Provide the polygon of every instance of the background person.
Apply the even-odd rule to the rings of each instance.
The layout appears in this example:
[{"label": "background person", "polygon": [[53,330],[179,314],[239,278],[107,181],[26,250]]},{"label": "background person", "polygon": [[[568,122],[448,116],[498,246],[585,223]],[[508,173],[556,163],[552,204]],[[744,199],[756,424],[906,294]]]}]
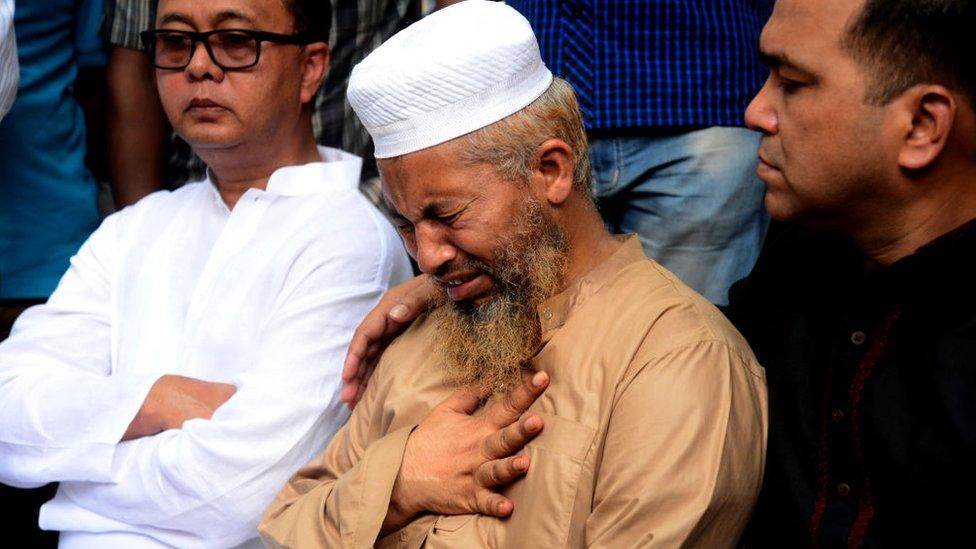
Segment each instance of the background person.
[{"label": "background person", "polygon": [[[139,33],[151,27],[155,17],[154,2],[150,0],[111,0],[107,4],[104,28],[110,47],[108,66],[110,107],[108,121],[108,138],[114,154],[110,157],[109,174],[116,205],[121,208],[159,189],[173,188],[203,176],[204,165],[187,144],[168,128],[153,80],[153,72],[139,40]],[[385,40],[420,17],[421,0],[331,0],[333,16],[329,42],[331,54],[330,69],[314,103],[313,126],[318,144],[348,151],[364,159],[361,189],[374,203],[381,206],[370,138],[345,100],[345,90],[352,67]]]},{"label": "background person", "polygon": [[759,175],[767,186],[765,204],[773,218],[802,225],[771,244],[751,275],[732,289],[729,316],[749,341],[768,373],[770,402],[769,452],[763,490],[751,529],[754,547],[854,547],[953,546],[970,537],[968,500],[976,488],[976,406],[971,396],[976,388],[976,254],[976,77],[971,60],[976,7],[972,1],[852,0],[779,0],[762,36],[759,50],[771,67],[771,77],[745,113],[750,126],[762,132]]}]

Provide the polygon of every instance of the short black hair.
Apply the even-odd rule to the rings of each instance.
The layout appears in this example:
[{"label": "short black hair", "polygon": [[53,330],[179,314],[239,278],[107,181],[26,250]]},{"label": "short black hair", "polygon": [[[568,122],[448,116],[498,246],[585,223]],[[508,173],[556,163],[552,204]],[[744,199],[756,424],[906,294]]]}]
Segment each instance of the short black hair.
[{"label": "short black hair", "polygon": [[295,34],[304,36],[314,42],[322,41],[328,43],[329,41],[332,19],[332,0],[282,0],[285,6],[291,13],[293,17]]},{"label": "short black hair", "polygon": [[866,0],[861,12],[854,17],[847,30],[843,45],[869,73],[872,79],[865,100],[878,105],[886,104],[910,87],[923,83],[941,84],[965,95],[971,105],[976,106],[976,62],[972,59],[976,48],[976,0]]},{"label": "short black hair", "polygon": [[[328,43],[330,35],[332,20],[332,0],[281,0],[284,6],[292,15],[294,23],[294,33],[305,36],[314,42],[320,41]],[[159,0],[152,0],[151,5],[151,22],[155,22]]]}]

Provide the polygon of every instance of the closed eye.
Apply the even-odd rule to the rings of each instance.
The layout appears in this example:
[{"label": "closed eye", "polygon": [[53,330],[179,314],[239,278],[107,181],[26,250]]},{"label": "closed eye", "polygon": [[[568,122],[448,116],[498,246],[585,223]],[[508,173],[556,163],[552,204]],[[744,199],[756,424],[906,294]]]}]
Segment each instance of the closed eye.
[{"label": "closed eye", "polygon": [[403,217],[395,214],[391,215],[391,220],[395,228],[400,232],[408,232],[413,230],[413,225],[410,221]]},{"label": "closed eye", "polygon": [[779,80],[780,87],[784,93],[788,94],[793,93],[805,86],[805,84],[801,82],[791,80],[780,77]]},{"label": "closed eye", "polygon": [[451,214],[437,216],[437,221],[443,224],[451,225],[460,217],[461,213],[459,210],[458,212]]}]

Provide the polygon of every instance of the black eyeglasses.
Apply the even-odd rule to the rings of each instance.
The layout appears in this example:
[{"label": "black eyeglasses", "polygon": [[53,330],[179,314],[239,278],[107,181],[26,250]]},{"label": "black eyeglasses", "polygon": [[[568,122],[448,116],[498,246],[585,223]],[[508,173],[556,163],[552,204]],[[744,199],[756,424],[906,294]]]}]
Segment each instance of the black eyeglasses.
[{"label": "black eyeglasses", "polygon": [[308,37],[300,35],[286,35],[248,29],[222,29],[205,32],[196,32],[177,30],[156,29],[141,32],[140,36],[148,52],[151,62],[156,68],[168,70],[181,70],[188,66],[194,54],[198,42],[202,42],[208,54],[215,64],[224,70],[241,70],[255,66],[260,59],[261,42],[265,41],[284,44],[305,45],[313,42]]}]

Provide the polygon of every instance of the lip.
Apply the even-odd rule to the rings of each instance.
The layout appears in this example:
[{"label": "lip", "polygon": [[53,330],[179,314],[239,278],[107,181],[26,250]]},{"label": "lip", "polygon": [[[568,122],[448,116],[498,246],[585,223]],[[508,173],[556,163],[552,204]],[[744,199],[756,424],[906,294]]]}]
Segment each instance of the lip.
[{"label": "lip", "polygon": [[758,159],[762,165],[771,169],[776,170],[780,170],[777,166],[766,160],[762,154],[763,153],[759,153],[758,155]]},{"label": "lip", "polygon": [[781,170],[775,165],[765,159],[762,154],[758,154],[759,163],[756,169],[756,173],[758,178],[767,185],[781,177]]},{"label": "lip", "polygon": [[462,301],[474,299],[490,291],[493,283],[487,274],[478,272],[473,272],[436,279],[444,287],[451,300],[456,301]]},{"label": "lip", "polygon": [[194,110],[211,111],[228,110],[224,106],[208,98],[193,98],[190,102],[186,110]]}]

